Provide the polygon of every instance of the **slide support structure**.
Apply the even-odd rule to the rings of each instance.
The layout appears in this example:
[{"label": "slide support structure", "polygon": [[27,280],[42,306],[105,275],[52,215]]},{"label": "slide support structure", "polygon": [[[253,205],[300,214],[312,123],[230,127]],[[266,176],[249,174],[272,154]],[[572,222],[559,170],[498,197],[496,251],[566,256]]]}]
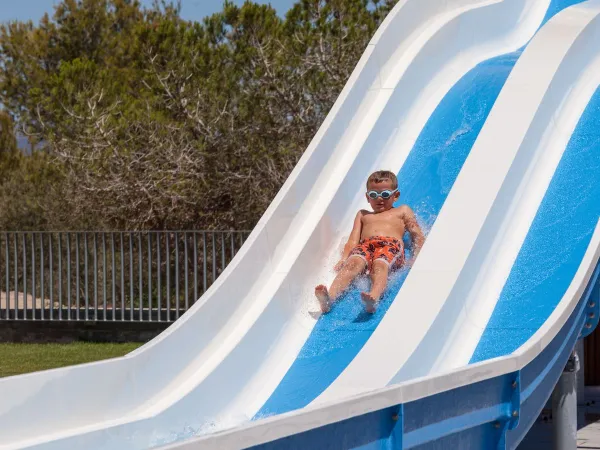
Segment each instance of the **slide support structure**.
[{"label": "slide support structure", "polygon": [[404,405],[400,404],[395,407],[392,411],[392,420],[394,424],[392,429],[390,442],[391,444],[391,448],[395,448],[402,449],[404,444],[403,440],[404,432]]},{"label": "slide support structure", "polygon": [[597,327],[600,316],[600,283],[595,286],[595,287],[586,305],[586,321],[584,326],[582,329],[580,336],[581,339],[586,337],[590,335],[595,329]]},{"label": "slide support structure", "polygon": [[577,372],[579,369],[579,358],[577,352],[572,352],[554,389],[552,396],[552,415],[554,424],[553,431],[554,450],[577,450]]}]

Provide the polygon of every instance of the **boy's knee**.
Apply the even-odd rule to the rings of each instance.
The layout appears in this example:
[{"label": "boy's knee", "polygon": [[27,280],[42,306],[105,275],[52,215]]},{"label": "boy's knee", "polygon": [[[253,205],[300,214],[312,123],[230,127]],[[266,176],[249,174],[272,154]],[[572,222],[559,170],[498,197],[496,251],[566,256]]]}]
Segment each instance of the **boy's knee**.
[{"label": "boy's knee", "polygon": [[363,270],[366,266],[366,262],[361,258],[356,257],[352,257],[347,261],[345,266],[346,270],[353,272],[359,272]]},{"label": "boy's knee", "polygon": [[386,261],[381,260],[377,260],[373,262],[373,267],[372,271],[375,273],[387,273],[389,270],[389,266]]}]

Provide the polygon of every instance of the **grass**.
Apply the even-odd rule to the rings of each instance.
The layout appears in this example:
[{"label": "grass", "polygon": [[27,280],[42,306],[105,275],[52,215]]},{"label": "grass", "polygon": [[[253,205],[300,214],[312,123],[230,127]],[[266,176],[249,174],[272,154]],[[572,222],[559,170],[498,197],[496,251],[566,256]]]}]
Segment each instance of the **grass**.
[{"label": "grass", "polygon": [[134,350],[143,344],[139,343],[126,343],[122,344],[110,343],[97,343],[76,342],[65,344],[26,344],[4,343],[0,344],[0,377],[4,377],[14,375],[95,361],[122,356]]}]

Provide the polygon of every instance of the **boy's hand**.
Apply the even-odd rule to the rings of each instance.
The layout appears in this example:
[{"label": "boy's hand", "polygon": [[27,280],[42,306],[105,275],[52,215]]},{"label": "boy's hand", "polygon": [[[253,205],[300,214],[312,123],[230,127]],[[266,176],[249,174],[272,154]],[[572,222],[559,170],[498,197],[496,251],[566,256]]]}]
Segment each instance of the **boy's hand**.
[{"label": "boy's hand", "polygon": [[334,267],[334,271],[338,272],[343,268],[345,261],[345,260],[341,259]]}]

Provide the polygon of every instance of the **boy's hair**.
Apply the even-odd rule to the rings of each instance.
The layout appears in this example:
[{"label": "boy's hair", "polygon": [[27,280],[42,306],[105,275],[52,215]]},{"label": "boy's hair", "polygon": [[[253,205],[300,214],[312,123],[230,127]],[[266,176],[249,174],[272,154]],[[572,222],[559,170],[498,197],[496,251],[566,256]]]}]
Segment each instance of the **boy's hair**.
[{"label": "boy's hair", "polygon": [[397,189],[398,185],[398,181],[396,176],[393,172],[385,170],[381,170],[375,172],[370,175],[367,181],[366,185],[368,190],[370,183],[379,183],[388,180],[392,182],[392,189]]}]

